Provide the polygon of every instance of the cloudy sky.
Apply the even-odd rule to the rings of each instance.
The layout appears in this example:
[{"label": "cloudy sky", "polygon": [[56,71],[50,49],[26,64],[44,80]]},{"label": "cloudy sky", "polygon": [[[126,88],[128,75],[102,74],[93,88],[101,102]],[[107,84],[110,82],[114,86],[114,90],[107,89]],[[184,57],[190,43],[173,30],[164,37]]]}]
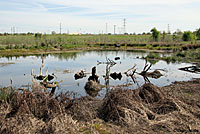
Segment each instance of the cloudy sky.
[{"label": "cloudy sky", "polygon": [[151,28],[155,27],[159,30],[163,31],[163,30],[167,31],[168,23],[171,31],[175,31],[176,29],[187,30],[194,30],[200,27],[200,19],[199,15],[200,11],[200,0],[131,0],[30,0],[0,0],[0,32],[11,32],[11,27],[15,27],[15,32],[42,32],[51,33],[51,31],[59,32],[60,21],[62,25],[62,32],[67,32],[74,33],[78,32],[93,33],[106,32],[106,24],[107,22],[108,32],[113,32],[113,26],[116,25],[116,32],[118,33],[122,31],[123,23],[123,19],[126,18],[126,31],[130,33],[137,32],[135,33],[149,32]]}]

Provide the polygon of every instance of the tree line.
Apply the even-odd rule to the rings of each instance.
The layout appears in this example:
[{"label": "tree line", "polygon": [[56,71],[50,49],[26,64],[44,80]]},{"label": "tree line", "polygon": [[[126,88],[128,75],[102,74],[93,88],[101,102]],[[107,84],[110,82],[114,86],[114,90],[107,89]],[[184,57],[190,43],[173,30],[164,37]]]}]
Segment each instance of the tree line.
[{"label": "tree line", "polygon": [[[189,31],[180,32],[182,31],[178,30],[178,31],[173,33],[173,37],[174,41],[177,37],[178,36],[182,36],[182,40],[185,41],[191,41],[200,40],[200,28],[198,29],[197,30],[193,32]],[[151,29],[151,31],[152,37],[154,41],[160,41],[161,36],[162,34],[163,38],[168,34],[172,34],[170,33],[166,33],[165,31],[162,33],[159,31],[154,27],[155,28]]]}]

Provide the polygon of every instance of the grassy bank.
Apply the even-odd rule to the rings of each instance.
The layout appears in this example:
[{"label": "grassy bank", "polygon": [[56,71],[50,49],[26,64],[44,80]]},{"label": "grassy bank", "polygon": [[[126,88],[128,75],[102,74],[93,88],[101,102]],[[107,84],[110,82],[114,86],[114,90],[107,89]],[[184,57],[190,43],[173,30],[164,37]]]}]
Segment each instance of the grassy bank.
[{"label": "grassy bank", "polygon": [[162,56],[158,53],[154,53],[152,52],[150,53],[145,57],[144,58],[154,63],[155,63],[159,60],[163,60],[167,62],[168,63],[172,62],[173,63],[178,61],[179,62],[193,62],[200,63],[200,48],[196,48],[198,49],[181,50],[179,50],[173,53],[169,53],[171,54],[167,56]]}]

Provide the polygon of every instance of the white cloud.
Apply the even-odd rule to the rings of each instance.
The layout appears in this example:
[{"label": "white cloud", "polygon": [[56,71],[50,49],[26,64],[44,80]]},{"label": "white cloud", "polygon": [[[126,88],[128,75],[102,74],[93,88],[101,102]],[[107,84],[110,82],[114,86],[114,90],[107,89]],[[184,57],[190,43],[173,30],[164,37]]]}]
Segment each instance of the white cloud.
[{"label": "white cloud", "polygon": [[200,18],[198,16],[200,3],[199,0],[169,0],[165,1],[159,0],[72,0],[31,0],[33,1],[19,0],[11,1],[7,0],[9,1],[0,2],[0,29],[10,29],[10,27],[14,25],[22,28],[21,32],[22,31],[39,31],[46,32],[59,29],[59,24],[61,21],[65,32],[68,29],[73,32],[76,32],[81,29],[88,32],[98,32],[104,30],[105,32],[105,23],[109,23],[109,32],[113,32],[113,25],[117,25],[118,28],[122,27],[123,23],[123,18],[127,18],[127,32],[138,32],[149,31],[153,27],[157,27],[161,30],[166,30],[169,23],[171,26],[172,30],[176,30],[178,28],[185,30],[189,29],[194,30],[199,27],[200,22]]}]

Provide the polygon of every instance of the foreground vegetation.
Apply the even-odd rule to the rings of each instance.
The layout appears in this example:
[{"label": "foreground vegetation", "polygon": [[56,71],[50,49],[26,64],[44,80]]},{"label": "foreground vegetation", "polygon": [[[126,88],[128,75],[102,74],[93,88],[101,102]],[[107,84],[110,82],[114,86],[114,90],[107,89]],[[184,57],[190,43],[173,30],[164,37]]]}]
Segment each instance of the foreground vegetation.
[{"label": "foreground vegetation", "polygon": [[[33,88],[33,92],[25,89],[21,90],[13,90],[14,92],[5,92],[5,88],[0,90],[0,93],[4,92],[4,98],[0,100],[0,134],[36,133],[42,134],[45,133],[85,133],[89,134],[96,133],[102,134],[123,133],[199,133],[200,119],[199,111],[200,105],[200,101],[199,97],[200,93],[200,78],[189,82],[177,82],[169,86],[161,88],[155,86],[149,83],[144,85],[140,88],[135,90],[126,90],[119,88],[112,89],[103,100],[87,96],[79,98],[69,97],[72,95],[68,93],[55,96],[50,96],[49,93],[38,88]],[[13,89],[9,87],[9,90]]]}]

